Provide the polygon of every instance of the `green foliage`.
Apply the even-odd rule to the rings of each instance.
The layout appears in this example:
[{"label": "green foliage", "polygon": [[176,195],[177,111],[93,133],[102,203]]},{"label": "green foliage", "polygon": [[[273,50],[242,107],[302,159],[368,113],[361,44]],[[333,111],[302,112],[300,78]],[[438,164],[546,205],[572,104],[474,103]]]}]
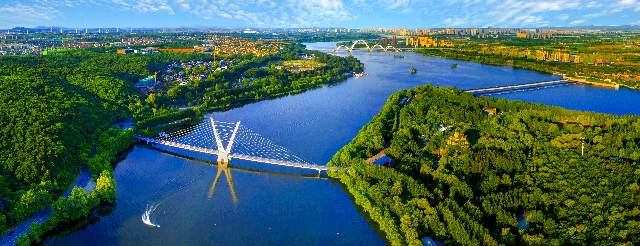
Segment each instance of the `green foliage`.
[{"label": "green foliage", "polygon": [[[638,158],[640,151],[640,116],[622,116],[573,111],[551,106],[495,98],[479,97],[453,89],[426,85],[393,94],[381,112],[372,119],[351,142],[335,155],[330,165],[352,168],[348,170],[331,173],[345,183],[357,202],[378,222],[392,244],[415,244],[419,238],[428,236],[450,244],[473,245],[552,245],[619,244],[636,245],[640,243],[639,217],[640,195]],[[380,152],[386,142],[390,145],[384,153],[396,161],[391,169],[362,161]],[[482,114],[485,107],[494,107],[503,113],[496,115]],[[524,230],[518,228],[520,214],[531,228]],[[584,155],[581,155],[582,137],[585,138]],[[446,132],[439,131],[438,126],[448,126]],[[403,103],[406,98],[413,98],[410,104]]]},{"label": "green foliage", "polygon": [[108,170],[103,170],[100,177],[97,181],[96,189],[99,193],[101,200],[111,203],[115,201],[117,193],[115,189],[116,182],[114,178],[113,173]]},{"label": "green foliage", "polygon": [[76,178],[81,166],[88,162],[102,164],[98,170],[111,168],[108,162],[112,159],[102,155],[90,160],[89,155],[93,150],[94,143],[102,131],[109,128],[114,122],[128,118],[127,104],[139,98],[132,85],[141,77],[149,74],[145,60],[138,56],[121,56],[114,54],[100,54],[82,51],[72,51],[44,56],[0,56],[0,92],[0,150],[0,223],[0,228],[6,228],[43,209],[54,201]]},{"label": "green foliage", "polygon": [[[112,48],[75,50],[43,56],[0,56],[0,210],[0,229],[8,228],[49,205],[75,180],[82,165],[88,163],[94,178],[99,178],[104,171],[110,172],[115,160],[114,155],[129,147],[133,142],[133,132],[108,129],[113,123],[131,117],[133,122],[137,122],[137,134],[146,135],[199,122],[200,110],[217,109],[300,92],[344,80],[348,71],[362,71],[363,65],[353,57],[344,58],[313,51],[308,51],[299,45],[292,45],[275,55],[256,57],[252,55],[217,56],[238,63],[225,71],[214,73],[209,79],[167,89],[167,94],[156,94],[145,97],[135,90],[134,85],[140,79],[154,74],[175,61],[214,61],[214,56],[197,53],[163,52],[149,55],[104,53]],[[296,73],[274,69],[255,69],[264,65],[272,65],[283,60],[300,59],[300,53],[316,56],[318,61],[328,65],[313,70]],[[257,78],[253,81],[245,80],[245,86],[231,87],[245,72]],[[179,111],[175,105],[180,104],[203,104],[200,108]],[[189,41],[167,44],[166,48],[183,48],[195,44]],[[95,154],[90,158],[96,138],[98,142]],[[108,195],[106,200],[113,200],[114,195]]]},{"label": "green foliage", "polygon": [[[72,74],[82,68],[69,65],[84,61],[85,55],[70,53],[47,56],[0,57],[0,65],[9,75],[0,77],[0,142],[0,164],[2,168],[0,175],[0,216],[4,217],[3,225],[12,225],[47,205],[65,189],[67,184],[74,180],[82,165],[88,161],[88,155],[93,149],[92,145],[101,130],[105,129],[114,122],[126,117],[125,108],[121,107],[118,100],[119,96],[98,95],[80,86],[77,80],[74,84],[67,80],[67,74]],[[24,202],[29,199],[36,199],[36,203]]]},{"label": "green foliage", "polygon": [[187,118],[196,118],[200,113],[196,110],[190,108],[173,113],[165,114],[147,118],[138,122],[136,126],[139,129],[144,129],[158,126],[158,125],[171,123],[175,121],[180,120]]},{"label": "green foliage", "polygon": [[[265,99],[299,93],[326,85],[342,81],[349,77],[346,73],[353,71],[358,72],[362,71],[364,67],[357,59],[351,56],[345,58],[331,55],[316,51],[305,50],[303,46],[295,45],[280,50],[277,54],[259,57],[252,55],[235,55],[227,58],[229,62],[238,63],[223,71],[209,73],[207,79],[192,81],[186,85],[181,85],[167,88],[167,94],[158,98],[148,99],[147,104],[153,104],[155,108],[176,104],[199,105],[202,110],[216,110],[238,105],[242,105]],[[299,54],[316,55],[315,61],[326,65],[309,71],[291,72],[286,69],[275,69],[275,65],[283,61],[301,59]],[[140,114],[147,118],[153,114],[149,111],[145,111]],[[241,86],[230,86],[240,80],[244,84]],[[270,69],[257,69],[265,65]]]},{"label": "green foliage", "polygon": [[[490,53],[480,53],[476,51],[445,49],[421,49],[415,51],[423,54],[428,55],[471,61],[489,65],[510,66],[517,68],[523,68],[552,74],[565,75],[571,77],[578,75],[587,81],[612,84],[613,82],[633,88],[638,88],[638,84],[637,80],[617,78],[610,75],[612,74],[624,74],[638,71],[637,65],[626,65],[616,64],[605,66],[594,66],[593,64],[581,63],[571,63],[543,61],[536,60],[534,55],[528,57],[506,56]],[[583,56],[584,52],[578,52]],[[535,40],[533,39],[521,39],[524,40]],[[594,51],[589,49],[589,53]],[[609,82],[604,80],[609,78]]]},{"label": "green foliage", "polygon": [[[18,245],[28,245],[34,242],[39,242],[45,233],[54,229],[60,224],[64,222],[77,221],[94,213],[94,209],[101,204],[114,203],[116,199],[117,193],[115,189],[116,184],[109,160],[115,159],[115,155],[129,147],[135,142],[132,130],[121,131],[118,127],[114,127],[101,134],[98,140],[97,150],[99,154],[94,155],[89,161],[90,169],[95,179],[99,175],[95,190],[90,192],[85,192],[85,189],[75,186],[72,191],[70,196],[66,197],[61,197],[51,204],[51,213],[49,219],[38,224],[34,222],[26,235],[22,235],[18,241]],[[39,204],[35,207],[36,211],[44,209],[44,203],[40,197],[46,197],[33,192],[29,190],[23,196],[22,202]]]}]

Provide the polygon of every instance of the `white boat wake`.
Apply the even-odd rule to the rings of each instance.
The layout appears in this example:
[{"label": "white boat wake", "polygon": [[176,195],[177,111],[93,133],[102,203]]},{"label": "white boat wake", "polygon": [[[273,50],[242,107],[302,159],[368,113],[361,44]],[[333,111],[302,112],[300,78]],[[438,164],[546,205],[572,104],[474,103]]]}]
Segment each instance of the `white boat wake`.
[{"label": "white boat wake", "polygon": [[[204,172],[204,168],[207,166],[203,166],[198,174],[192,179],[181,185],[182,181],[181,183],[178,179],[181,175],[183,171],[182,170],[171,180],[165,184],[157,191],[153,194],[151,198],[146,207],[145,211],[142,215],[142,222],[150,226],[157,227],[161,226],[157,223],[151,221],[151,215],[161,203],[163,201],[174,194],[185,188],[192,183],[201,177]],[[168,194],[162,196],[158,195],[164,190],[168,190]],[[170,188],[164,189],[171,186],[180,186],[177,188],[172,190],[168,189]]]},{"label": "white boat wake", "polygon": [[[154,211],[157,206],[150,209],[148,208],[142,215],[142,221],[146,224],[155,227],[160,227],[160,225],[156,223],[151,222],[150,218],[149,218],[152,212]],[[148,205],[147,207],[149,207]]]}]

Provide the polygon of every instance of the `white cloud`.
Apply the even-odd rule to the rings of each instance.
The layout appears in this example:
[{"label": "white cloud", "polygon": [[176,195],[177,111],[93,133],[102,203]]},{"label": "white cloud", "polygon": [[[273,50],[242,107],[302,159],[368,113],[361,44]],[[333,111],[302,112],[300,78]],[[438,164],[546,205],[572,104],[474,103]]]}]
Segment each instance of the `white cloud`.
[{"label": "white cloud", "polygon": [[489,11],[483,18],[491,20],[488,25],[493,26],[504,24],[508,24],[509,26],[526,25],[542,25],[549,22],[545,21],[546,13],[557,11],[563,11],[580,8],[581,4],[580,0],[539,1],[525,1],[507,0],[494,6],[492,11]]},{"label": "white cloud", "polygon": [[583,15],[584,18],[593,18],[603,16],[606,14],[603,12],[599,12],[601,13],[595,13]]},{"label": "white cloud", "polygon": [[0,16],[4,16],[6,17],[11,16],[11,18],[0,18],[0,25],[9,27],[10,26],[23,26],[31,24],[32,25],[41,25],[50,24],[54,20],[58,19],[63,16],[62,12],[52,7],[46,7],[38,5],[24,5],[20,3],[11,5],[5,4],[5,6],[0,8]]},{"label": "white cloud", "polygon": [[25,1],[21,1],[24,3],[28,2],[32,2],[41,6],[67,7],[72,7],[85,3],[85,1],[83,0],[72,1],[68,0],[27,0]]},{"label": "white cloud", "polygon": [[194,4],[193,8],[202,9],[201,11],[192,11],[192,13],[205,17],[218,16],[246,22],[246,24],[261,26],[290,27],[314,25],[321,23],[325,24],[336,23],[354,18],[351,12],[351,8],[343,3],[342,0],[286,0],[277,3],[270,0],[240,0],[232,1],[220,0],[213,3],[206,3]]},{"label": "white cloud", "polygon": [[635,10],[633,11],[640,11],[640,1],[636,0],[621,0],[616,4],[613,5],[618,7],[619,8],[626,9],[630,8]]},{"label": "white cloud", "polygon": [[453,17],[455,18],[447,18],[442,21],[442,23],[444,26],[453,27],[460,27],[466,25],[468,22],[468,18],[460,18],[457,16]]},{"label": "white cloud", "polygon": [[[3,0],[16,2],[10,7],[23,6],[37,6],[53,8],[59,11],[65,11],[70,8],[89,8],[119,11],[131,11],[127,14],[153,13],[172,14],[177,11],[194,15],[207,20],[220,20],[221,25],[247,25],[277,27],[338,26],[354,26],[350,21],[355,20],[362,27],[369,27],[366,21],[373,20],[377,23],[389,23],[398,27],[421,26],[426,28],[432,26],[455,27],[494,26],[517,27],[556,25],[570,19],[580,18],[576,24],[591,23],[593,18],[606,16],[608,24],[626,24],[621,22],[624,15],[635,16],[640,12],[640,0],[460,0],[438,1],[432,0]],[[7,22],[0,17],[0,22]],[[364,22],[357,19],[366,19]],[[623,12],[618,15],[613,13]]]},{"label": "white cloud", "polygon": [[256,2],[258,5],[259,6],[263,7],[272,8],[277,5],[276,4],[276,3],[270,0],[257,0]]},{"label": "white cloud", "polygon": [[570,22],[571,25],[575,25],[580,24],[586,21],[584,20],[577,20]]},{"label": "white cloud", "polygon": [[391,9],[395,9],[401,7],[401,8],[405,8],[409,5],[410,1],[411,0],[384,0],[383,2],[386,8]]},{"label": "white cloud", "polygon": [[603,4],[601,3],[599,3],[595,1],[592,1],[586,4],[588,5],[584,6],[587,8],[598,8],[603,6]]}]

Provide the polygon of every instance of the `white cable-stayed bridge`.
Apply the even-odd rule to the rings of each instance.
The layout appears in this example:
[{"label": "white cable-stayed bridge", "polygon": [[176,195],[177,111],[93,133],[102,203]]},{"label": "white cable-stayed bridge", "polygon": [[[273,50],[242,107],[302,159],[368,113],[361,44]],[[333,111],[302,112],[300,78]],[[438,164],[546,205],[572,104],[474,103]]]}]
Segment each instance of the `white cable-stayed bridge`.
[{"label": "white cable-stayed bridge", "polygon": [[158,136],[152,138],[140,136],[134,136],[139,140],[162,145],[216,155],[218,156],[218,162],[227,163],[233,158],[278,165],[301,168],[318,170],[320,172],[323,170],[338,170],[342,168],[319,165],[298,156],[290,151],[268,139],[261,136],[250,129],[240,124],[240,121],[235,123],[216,121],[210,118],[204,122],[195,126],[169,133],[162,133]]}]

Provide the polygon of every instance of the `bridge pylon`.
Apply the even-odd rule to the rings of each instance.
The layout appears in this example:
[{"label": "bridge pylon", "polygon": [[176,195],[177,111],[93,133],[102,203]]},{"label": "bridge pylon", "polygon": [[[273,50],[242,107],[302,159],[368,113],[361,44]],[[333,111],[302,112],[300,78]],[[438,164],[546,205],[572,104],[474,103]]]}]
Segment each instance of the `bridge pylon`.
[{"label": "bridge pylon", "polygon": [[240,125],[240,121],[237,122],[235,127],[230,138],[226,148],[223,146],[222,141],[219,134],[215,124],[215,121],[211,118],[210,117],[211,124],[213,129],[216,142],[218,149],[218,156],[217,161],[220,163],[229,163],[230,159],[229,152],[230,152],[233,145],[236,134]]}]

